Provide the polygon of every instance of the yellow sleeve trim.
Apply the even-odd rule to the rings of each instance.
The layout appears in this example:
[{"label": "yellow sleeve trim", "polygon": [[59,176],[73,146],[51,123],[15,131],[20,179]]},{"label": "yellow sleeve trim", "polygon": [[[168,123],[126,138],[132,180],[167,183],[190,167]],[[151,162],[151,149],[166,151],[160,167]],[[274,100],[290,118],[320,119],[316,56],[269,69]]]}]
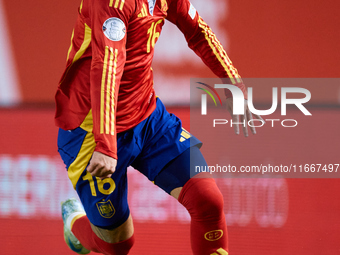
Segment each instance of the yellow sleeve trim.
[{"label": "yellow sleeve trim", "polygon": [[104,58],[102,78],[101,85],[101,96],[100,119],[100,134],[109,134],[114,135],[115,129],[114,130],[115,122],[115,113],[114,115],[115,107],[115,85],[116,81],[117,65],[118,49],[114,49],[111,47],[105,46],[105,54]]},{"label": "yellow sleeve trim", "polygon": [[203,21],[200,16],[198,20],[199,26],[201,28],[202,28],[205,38],[207,41],[214,54],[227,73],[233,84],[241,82],[241,80],[236,68],[233,66],[231,60],[230,60],[222,46],[218,40],[215,35],[204,21]]},{"label": "yellow sleeve trim", "polygon": [[105,81],[107,69],[108,55],[109,51],[109,47],[107,45],[105,48],[105,52],[103,68],[101,86],[101,98],[100,117],[100,134],[103,134],[104,132],[104,113],[105,95]]}]

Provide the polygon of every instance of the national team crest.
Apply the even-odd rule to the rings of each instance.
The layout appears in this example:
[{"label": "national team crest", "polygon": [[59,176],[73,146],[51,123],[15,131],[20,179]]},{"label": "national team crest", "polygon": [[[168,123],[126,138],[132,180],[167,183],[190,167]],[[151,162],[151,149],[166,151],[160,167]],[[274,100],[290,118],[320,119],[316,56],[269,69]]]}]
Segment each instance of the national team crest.
[{"label": "national team crest", "polygon": [[111,218],[115,213],[115,209],[112,204],[110,200],[102,202],[97,202],[96,205],[101,216],[105,218]]}]

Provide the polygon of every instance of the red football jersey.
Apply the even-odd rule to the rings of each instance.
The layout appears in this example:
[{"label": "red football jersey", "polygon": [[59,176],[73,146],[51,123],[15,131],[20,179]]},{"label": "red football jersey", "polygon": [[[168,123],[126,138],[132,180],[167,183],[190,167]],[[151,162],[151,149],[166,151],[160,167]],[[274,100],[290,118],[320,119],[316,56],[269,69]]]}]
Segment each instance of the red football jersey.
[{"label": "red football jersey", "polygon": [[57,126],[65,130],[70,130],[79,127],[88,114],[92,114],[93,122],[93,132],[96,143],[96,150],[117,159],[116,134],[132,128],[150,115],[155,108],[155,92],[153,86],[153,72],[151,67],[154,51],[154,47],[166,19],[175,24],[185,36],[189,46],[217,76],[223,78],[228,77],[245,92],[245,88],[237,72],[223,48],[212,31],[199,15],[189,0],[83,0],[79,8],[79,13],[72,36],[70,48],[68,52],[66,68],[62,77],[55,97],[56,103],[56,112],[55,119]]}]

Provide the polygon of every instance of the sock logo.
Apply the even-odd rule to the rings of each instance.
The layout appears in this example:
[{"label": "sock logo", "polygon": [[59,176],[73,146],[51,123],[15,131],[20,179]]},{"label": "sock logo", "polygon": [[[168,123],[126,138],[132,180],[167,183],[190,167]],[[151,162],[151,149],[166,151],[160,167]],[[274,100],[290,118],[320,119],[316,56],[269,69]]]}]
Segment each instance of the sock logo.
[{"label": "sock logo", "polygon": [[211,241],[215,241],[220,239],[223,235],[223,230],[212,230],[214,231],[210,231],[206,233],[205,234],[204,236],[206,240]]},{"label": "sock logo", "polygon": [[219,249],[215,252],[209,255],[228,255],[228,252],[222,248]]}]

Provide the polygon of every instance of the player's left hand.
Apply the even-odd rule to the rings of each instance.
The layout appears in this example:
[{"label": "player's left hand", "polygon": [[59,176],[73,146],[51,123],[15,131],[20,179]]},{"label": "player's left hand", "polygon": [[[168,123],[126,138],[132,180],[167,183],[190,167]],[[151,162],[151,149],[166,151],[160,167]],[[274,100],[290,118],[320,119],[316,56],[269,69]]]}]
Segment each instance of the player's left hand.
[{"label": "player's left hand", "polygon": [[101,178],[99,179],[110,178],[111,176],[115,171],[116,166],[117,164],[117,160],[100,152],[94,151],[93,155],[87,168],[87,171],[93,176]]},{"label": "player's left hand", "polygon": [[[233,97],[227,98],[226,103],[227,101],[227,109],[230,114],[232,117],[232,122],[235,123],[241,123],[239,124],[233,124],[235,134],[239,134],[240,133],[240,129],[239,125],[242,125],[243,133],[245,137],[248,137],[248,121],[253,119],[253,116],[248,107],[248,103],[247,100],[244,100],[244,105],[245,113],[242,115],[233,115],[233,98],[231,98]],[[250,129],[253,134],[256,134],[256,129],[253,124],[251,127],[250,125]],[[264,122],[265,122],[260,115],[258,115],[254,114],[255,118]]]}]

